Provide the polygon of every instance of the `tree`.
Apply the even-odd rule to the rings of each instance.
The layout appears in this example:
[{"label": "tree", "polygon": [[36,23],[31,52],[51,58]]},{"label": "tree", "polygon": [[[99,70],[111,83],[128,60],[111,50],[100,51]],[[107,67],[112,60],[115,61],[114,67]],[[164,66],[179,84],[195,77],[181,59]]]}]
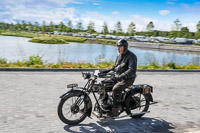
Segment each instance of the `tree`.
[{"label": "tree", "polygon": [[40,30],[39,23],[36,21],[33,26],[33,30],[35,31],[39,31]]},{"label": "tree", "polygon": [[28,22],[27,26],[26,26],[28,30],[28,31],[32,31],[33,30],[33,26],[31,22]]},{"label": "tree", "polygon": [[174,22],[174,26],[176,27],[173,27],[173,30],[177,31],[181,31],[180,30],[182,26],[182,25],[179,19],[176,19]]},{"label": "tree", "polygon": [[116,35],[116,31],[114,30],[113,30],[110,32],[114,35]]},{"label": "tree", "polygon": [[195,32],[195,39],[200,39],[200,31],[196,31],[198,32]]},{"label": "tree", "polygon": [[200,20],[196,26],[197,28],[197,32],[200,31]]},{"label": "tree", "polygon": [[82,22],[78,22],[76,26],[76,27],[79,33],[82,29],[83,30]]},{"label": "tree", "polygon": [[44,20],[42,23],[42,28],[41,28],[43,33],[46,32],[47,26],[46,27],[46,22]]},{"label": "tree", "polygon": [[9,26],[9,28],[11,31],[15,30],[15,26],[12,22]]},{"label": "tree", "polygon": [[150,21],[146,28],[147,31],[153,31],[154,27],[154,25],[152,21]]},{"label": "tree", "polygon": [[55,25],[51,20],[49,27],[49,31],[52,32],[55,30]]},{"label": "tree", "polygon": [[108,34],[109,32],[108,31],[108,27],[106,22],[104,21],[103,25],[102,28],[103,26],[102,33],[104,34]]},{"label": "tree", "polygon": [[122,22],[118,21],[115,26],[116,35],[123,35],[123,32],[122,28],[121,23]]},{"label": "tree", "polygon": [[16,31],[17,30],[21,30],[21,24],[19,23],[18,22],[15,26]]},{"label": "tree", "polygon": [[66,27],[63,22],[60,22],[58,26],[58,31],[60,32],[64,32],[66,28]]},{"label": "tree", "polygon": [[180,33],[180,37],[189,38],[189,29],[186,27],[182,27]]},{"label": "tree", "polygon": [[92,21],[90,22],[89,23],[87,27],[87,32],[91,34],[94,32],[95,32],[95,25]]},{"label": "tree", "polygon": [[26,26],[27,26],[24,20],[22,22],[21,28],[22,26],[22,30],[26,30]]},{"label": "tree", "polygon": [[135,25],[133,22],[131,22],[128,27],[127,31],[129,35],[129,36],[133,36],[135,33],[135,28],[136,30]]},{"label": "tree", "polygon": [[197,32],[195,32],[195,39],[200,39],[200,20],[196,26],[197,28]]},{"label": "tree", "polygon": [[67,24],[66,31],[68,32],[72,32],[72,27],[73,29],[72,22],[69,20]]}]

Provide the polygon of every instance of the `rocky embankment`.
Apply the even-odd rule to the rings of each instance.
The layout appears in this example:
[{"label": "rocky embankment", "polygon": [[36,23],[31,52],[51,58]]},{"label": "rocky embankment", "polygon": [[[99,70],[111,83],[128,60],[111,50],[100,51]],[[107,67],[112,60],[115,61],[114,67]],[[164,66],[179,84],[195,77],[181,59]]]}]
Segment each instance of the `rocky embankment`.
[{"label": "rocky embankment", "polygon": [[194,52],[200,52],[200,46],[189,45],[179,44],[169,44],[157,43],[141,42],[131,42],[130,40],[129,45],[132,47],[145,48],[156,49],[171,50],[181,51]]}]

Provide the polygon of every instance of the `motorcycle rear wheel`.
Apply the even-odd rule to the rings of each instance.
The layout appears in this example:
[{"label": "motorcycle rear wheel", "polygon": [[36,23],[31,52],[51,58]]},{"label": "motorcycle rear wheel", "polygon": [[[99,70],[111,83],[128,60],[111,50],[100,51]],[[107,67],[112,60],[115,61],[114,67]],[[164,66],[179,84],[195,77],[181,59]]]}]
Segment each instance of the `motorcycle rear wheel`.
[{"label": "motorcycle rear wheel", "polygon": [[131,94],[130,94],[127,99],[126,102],[126,110],[125,110],[128,115],[131,114],[132,114],[131,117],[134,118],[139,118],[143,116],[148,110],[149,106],[149,102],[150,103],[146,96],[140,93],[136,92]]},{"label": "motorcycle rear wheel", "polygon": [[[86,101],[81,98],[79,94],[72,94],[74,95],[69,95],[67,96],[63,99],[61,99],[60,104],[59,102],[57,113],[58,111],[58,115],[61,121],[69,125],[74,125],[78,124],[84,120],[87,116],[87,114]],[[78,100],[79,100],[79,104],[74,103]]]}]

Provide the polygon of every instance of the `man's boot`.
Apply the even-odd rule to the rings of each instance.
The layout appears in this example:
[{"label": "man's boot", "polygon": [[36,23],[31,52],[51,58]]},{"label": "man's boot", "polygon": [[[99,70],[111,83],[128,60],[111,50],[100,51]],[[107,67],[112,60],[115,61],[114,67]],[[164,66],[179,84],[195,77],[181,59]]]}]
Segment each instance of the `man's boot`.
[{"label": "man's boot", "polygon": [[119,108],[115,107],[113,107],[111,112],[110,112],[106,115],[109,117],[115,117],[119,115]]}]

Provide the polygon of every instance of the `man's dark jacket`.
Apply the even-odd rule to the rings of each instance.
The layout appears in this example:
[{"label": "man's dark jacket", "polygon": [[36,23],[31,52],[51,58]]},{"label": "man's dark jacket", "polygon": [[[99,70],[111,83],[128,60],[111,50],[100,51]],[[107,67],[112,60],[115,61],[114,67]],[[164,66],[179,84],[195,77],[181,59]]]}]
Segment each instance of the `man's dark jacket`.
[{"label": "man's dark jacket", "polygon": [[137,64],[137,58],[135,54],[128,50],[127,50],[122,54],[117,56],[117,58],[114,65],[111,69],[117,74],[119,79],[122,80],[129,80],[133,79],[134,80],[136,76]]}]

